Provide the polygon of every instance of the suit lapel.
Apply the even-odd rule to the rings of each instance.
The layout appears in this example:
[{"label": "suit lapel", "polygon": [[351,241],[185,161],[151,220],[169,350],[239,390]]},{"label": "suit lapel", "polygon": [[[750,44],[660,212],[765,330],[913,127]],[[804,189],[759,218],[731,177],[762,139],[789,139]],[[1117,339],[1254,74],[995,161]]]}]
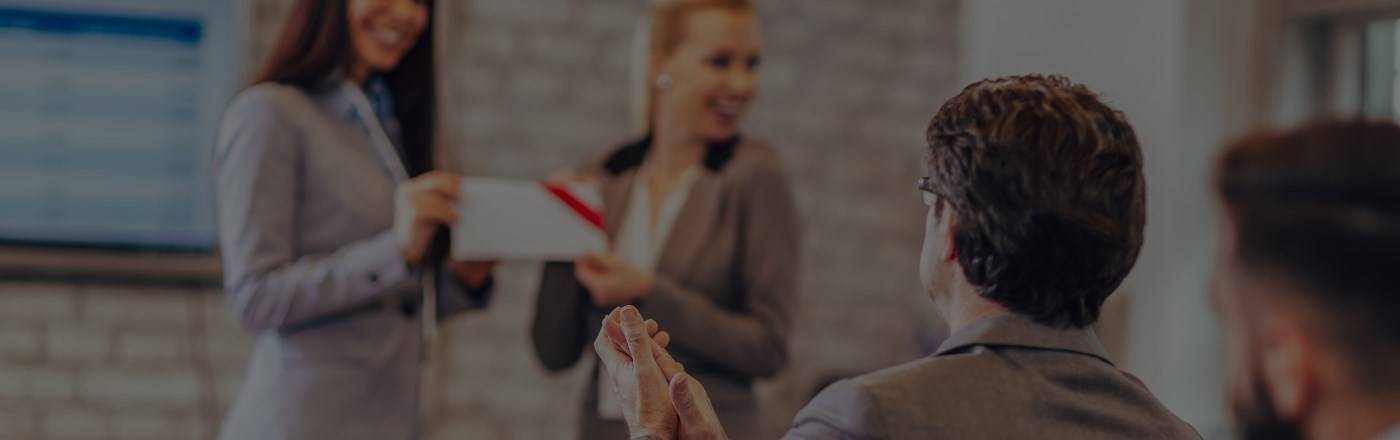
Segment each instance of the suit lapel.
[{"label": "suit lapel", "polygon": [[658,272],[671,274],[694,273],[689,268],[709,238],[711,228],[718,217],[722,202],[721,181],[717,174],[705,171],[697,177],[683,206],[675,221],[662,248],[657,266]]},{"label": "suit lapel", "polygon": [[617,236],[630,204],[630,196],[636,176],[636,169],[625,172],[611,179],[604,180],[605,183],[602,188],[604,228],[609,241],[610,249]]},{"label": "suit lapel", "polygon": [[[396,165],[385,162],[388,158],[378,150],[379,148],[365,121],[361,120],[351,97],[340,87],[326,84],[322,101],[324,106],[334,115],[354,130],[354,135],[348,137],[355,139],[352,143],[373,159],[379,166],[382,172],[392,180],[397,182],[398,178],[392,167]],[[394,153],[394,158],[397,159],[397,150],[389,146]],[[373,114],[367,117],[375,117]]]}]

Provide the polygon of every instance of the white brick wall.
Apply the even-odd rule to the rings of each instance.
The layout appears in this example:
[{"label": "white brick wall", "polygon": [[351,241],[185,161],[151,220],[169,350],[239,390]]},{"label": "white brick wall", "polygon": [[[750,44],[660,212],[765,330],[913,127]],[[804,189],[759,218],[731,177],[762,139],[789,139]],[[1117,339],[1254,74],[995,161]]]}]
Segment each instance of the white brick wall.
[{"label": "white brick wall", "polygon": [[2,323],[0,327],[0,359],[36,359],[41,352],[41,330],[38,324],[28,323]]},{"label": "white brick wall", "polygon": [[110,436],[110,426],[109,419],[98,411],[78,408],[57,408],[45,412],[42,425],[47,438],[60,439],[104,439]]},{"label": "white brick wall", "polygon": [[79,381],[79,394],[86,401],[101,405],[109,405],[115,407],[130,405],[142,407],[163,407],[173,409],[192,408],[198,404],[202,395],[207,392],[199,381],[200,374],[192,369],[181,367],[145,368],[121,367],[105,367],[84,372]]},{"label": "white brick wall", "polygon": [[185,439],[191,439],[203,436],[204,424],[199,418],[172,416],[156,413],[128,413],[111,418],[111,438],[126,440]]},{"label": "white brick wall", "polygon": [[110,328],[95,325],[75,320],[67,321],[53,321],[49,325],[45,340],[47,360],[66,363],[99,363],[106,360],[109,356],[113,340]]},{"label": "white brick wall", "polygon": [[167,364],[187,359],[190,354],[191,343],[187,333],[144,329],[142,330],[128,330],[121,332],[115,341],[115,359],[119,362],[133,364],[152,364],[156,365]]},{"label": "white brick wall", "polygon": [[76,383],[76,377],[70,369],[47,366],[13,366],[4,370],[4,374],[0,376],[0,399],[13,402],[63,402],[72,400],[75,395]]},{"label": "white brick wall", "polygon": [[206,383],[209,373],[200,367],[205,361],[194,350],[202,333],[190,331],[205,316],[199,313],[205,297],[215,297],[217,292],[193,292],[187,289],[26,282],[0,284],[0,439],[194,439],[211,437],[218,415],[213,404],[215,393]]},{"label": "white brick wall", "polygon": [[39,413],[37,409],[31,406],[7,405],[0,407],[0,438],[37,438],[39,434]]},{"label": "white brick wall", "polygon": [[72,286],[52,284],[21,283],[7,285],[0,293],[0,320],[7,322],[39,322],[72,320],[76,315],[76,289]]},{"label": "white brick wall", "polygon": [[[923,217],[913,182],[921,173],[923,127],[940,102],[954,91],[957,0],[759,0],[767,46],[757,106],[747,132],[776,143],[797,186],[805,239],[801,301],[792,368],[760,390],[778,430],[812,391],[813,382],[831,375],[872,369],[915,356],[929,305],[918,293],[916,267]],[[211,439],[239,384],[251,341],[230,316],[219,290],[0,281],[0,439]],[[628,133],[627,60],[633,23],[645,2],[638,0],[476,0],[437,2],[446,18],[442,65],[445,142],[470,173],[538,178],[590,156]],[[467,315],[445,325],[438,412],[428,429],[433,439],[509,438],[573,438],[588,361],[563,374],[546,374],[534,359],[528,335],[539,265],[510,263],[501,270],[495,305],[487,312]],[[263,53],[289,0],[253,0],[252,53]]]},{"label": "white brick wall", "polygon": [[[190,323],[192,313],[191,306],[199,299],[187,294],[181,296],[179,291],[169,292],[162,291],[153,293],[148,289],[103,286],[84,290],[81,310],[83,321],[96,324],[121,325],[136,327],[159,328],[182,327]],[[171,296],[167,293],[178,293]]]}]

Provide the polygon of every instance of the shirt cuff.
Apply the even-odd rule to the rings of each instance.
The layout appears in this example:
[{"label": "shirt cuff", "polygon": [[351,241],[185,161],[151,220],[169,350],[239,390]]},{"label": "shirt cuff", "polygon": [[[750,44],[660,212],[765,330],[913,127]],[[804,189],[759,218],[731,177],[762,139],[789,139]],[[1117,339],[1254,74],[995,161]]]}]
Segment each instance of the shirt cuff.
[{"label": "shirt cuff", "polygon": [[386,231],[371,239],[356,257],[351,260],[349,274],[360,277],[363,284],[359,284],[367,287],[371,295],[394,292],[411,285],[417,282],[417,269],[403,260],[397,239],[392,231]]}]

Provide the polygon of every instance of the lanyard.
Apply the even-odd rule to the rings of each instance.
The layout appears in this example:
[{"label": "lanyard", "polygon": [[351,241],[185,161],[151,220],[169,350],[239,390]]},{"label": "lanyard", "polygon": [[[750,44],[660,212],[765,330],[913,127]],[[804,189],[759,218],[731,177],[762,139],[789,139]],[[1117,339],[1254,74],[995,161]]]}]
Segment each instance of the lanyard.
[{"label": "lanyard", "polygon": [[377,115],[372,109],[368,98],[360,87],[347,78],[342,84],[343,91],[350,99],[359,119],[367,129],[377,152],[397,183],[409,180],[409,176],[392,142],[381,124]]},{"label": "lanyard", "polygon": [[[423,290],[420,308],[423,339],[421,365],[419,415],[424,418],[435,410],[430,390],[434,389],[438,372],[433,358],[437,348],[437,285],[436,280],[439,269],[428,267],[420,273]],[[360,119],[368,130],[376,150],[394,178],[396,182],[405,182],[409,180],[409,176],[393,144],[372,108],[368,98],[360,87],[347,79],[342,84],[343,91],[350,99]]]}]

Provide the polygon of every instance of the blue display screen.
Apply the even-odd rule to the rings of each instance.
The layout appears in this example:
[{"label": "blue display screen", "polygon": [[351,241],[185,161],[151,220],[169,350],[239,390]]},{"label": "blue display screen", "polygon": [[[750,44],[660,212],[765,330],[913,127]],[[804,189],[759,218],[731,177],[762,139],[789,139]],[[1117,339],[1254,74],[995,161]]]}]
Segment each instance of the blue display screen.
[{"label": "blue display screen", "polygon": [[66,246],[86,246],[194,251],[212,250],[215,237],[205,166],[216,114],[229,86],[222,79],[226,67],[214,61],[227,54],[210,54],[209,24],[197,13],[181,14],[105,10],[79,7],[59,8],[26,7],[0,4],[0,97],[0,242]]}]

